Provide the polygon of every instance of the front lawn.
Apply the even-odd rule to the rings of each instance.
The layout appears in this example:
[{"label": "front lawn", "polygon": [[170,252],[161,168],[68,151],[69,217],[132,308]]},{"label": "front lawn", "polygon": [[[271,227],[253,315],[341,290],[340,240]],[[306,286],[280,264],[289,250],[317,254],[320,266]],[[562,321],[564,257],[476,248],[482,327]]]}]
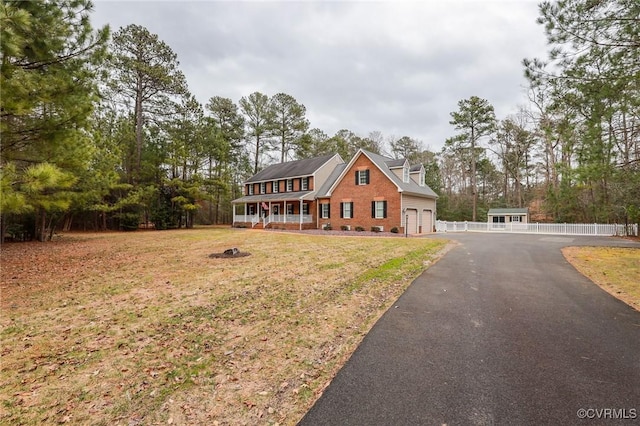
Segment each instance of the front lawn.
[{"label": "front lawn", "polygon": [[[213,228],[177,231],[64,235],[55,242],[4,244],[1,249],[1,319],[0,424],[64,423],[105,425],[120,424],[296,424],[378,318],[446,245],[442,240],[414,238],[342,237]],[[228,259],[208,257],[235,246],[251,256]]]},{"label": "front lawn", "polygon": [[634,248],[606,247],[568,247],[563,250],[563,254],[572,265],[579,271],[612,295],[640,311],[640,249]]}]

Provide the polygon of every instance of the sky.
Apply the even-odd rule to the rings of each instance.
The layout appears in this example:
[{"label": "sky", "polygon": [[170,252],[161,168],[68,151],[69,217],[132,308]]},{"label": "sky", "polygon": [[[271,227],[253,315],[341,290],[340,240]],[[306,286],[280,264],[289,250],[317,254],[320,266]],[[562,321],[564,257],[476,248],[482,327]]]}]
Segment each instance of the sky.
[{"label": "sky", "polygon": [[527,84],[521,63],[524,58],[546,58],[547,47],[543,27],[537,23],[538,0],[439,0],[405,1],[200,1],[159,0],[133,1],[95,0],[91,21],[96,29],[109,23],[112,33],[130,24],[142,25],[157,35],[176,53],[190,90],[204,106],[212,96],[226,97],[236,102],[256,91],[272,96],[280,92],[289,94],[305,106],[311,128],[319,128],[330,136],[344,128],[364,137],[376,130],[387,139],[408,136],[421,142],[424,148],[439,151],[446,139],[457,134],[450,122],[452,112],[457,110],[459,101],[476,95],[493,104],[498,119],[505,118],[527,103]]}]

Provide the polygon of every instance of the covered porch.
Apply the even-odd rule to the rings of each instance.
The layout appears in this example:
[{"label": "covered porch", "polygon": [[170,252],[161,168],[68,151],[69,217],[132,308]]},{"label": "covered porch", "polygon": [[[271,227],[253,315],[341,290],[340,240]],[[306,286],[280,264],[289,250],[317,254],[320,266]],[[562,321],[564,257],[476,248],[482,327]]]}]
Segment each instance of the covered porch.
[{"label": "covered porch", "polygon": [[309,191],[284,194],[268,194],[245,196],[233,201],[233,227],[265,228],[301,229],[315,229],[316,225],[314,212],[315,208],[315,202]]}]

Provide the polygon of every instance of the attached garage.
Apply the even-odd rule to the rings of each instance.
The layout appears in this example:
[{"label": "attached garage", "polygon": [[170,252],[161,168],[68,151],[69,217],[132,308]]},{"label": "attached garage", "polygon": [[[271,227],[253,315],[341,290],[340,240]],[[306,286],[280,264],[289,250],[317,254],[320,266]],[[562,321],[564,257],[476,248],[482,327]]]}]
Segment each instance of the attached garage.
[{"label": "attached garage", "polygon": [[417,209],[406,209],[405,216],[405,222],[407,229],[408,234],[418,234],[418,213]]},{"label": "attached garage", "polygon": [[424,234],[433,232],[433,218],[432,211],[430,210],[424,209],[422,212],[421,224],[420,233]]}]

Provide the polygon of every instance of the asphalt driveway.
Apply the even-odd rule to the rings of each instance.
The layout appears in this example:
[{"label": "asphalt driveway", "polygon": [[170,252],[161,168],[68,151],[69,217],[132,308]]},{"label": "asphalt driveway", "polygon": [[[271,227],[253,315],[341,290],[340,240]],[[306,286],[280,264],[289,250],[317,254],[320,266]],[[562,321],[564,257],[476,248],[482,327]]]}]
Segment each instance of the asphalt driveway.
[{"label": "asphalt driveway", "polygon": [[465,233],[444,235],[460,244],[418,278],[377,323],[300,424],[307,425],[453,425],[640,424],[640,313],[609,295],[573,269],[560,252],[561,247],[573,245],[612,245],[640,247],[638,243],[612,238],[535,235]]}]

